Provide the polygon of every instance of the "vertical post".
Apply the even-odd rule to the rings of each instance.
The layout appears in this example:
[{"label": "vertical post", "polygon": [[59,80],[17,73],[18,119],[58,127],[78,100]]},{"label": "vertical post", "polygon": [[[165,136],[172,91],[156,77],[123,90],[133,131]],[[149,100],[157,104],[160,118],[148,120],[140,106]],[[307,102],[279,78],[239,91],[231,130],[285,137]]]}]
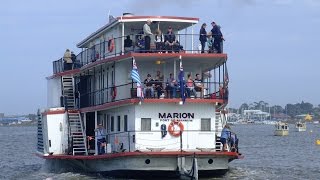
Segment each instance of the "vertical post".
[{"label": "vertical post", "polygon": [[183,145],[182,142],[182,131],[180,129],[180,152],[182,152]]},{"label": "vertical post", "polygon": [[[98,155],[98,148],[100,147],[97,147],[97,141],[98,143],[97,136],[97,132],[95,132],[95,155]],[[98,122],[97,117],[97,112],[96,110],[94,114],[95,122],[95,129],[97,129],[97,120]]]},{"label": "vertical post", "polygon": [[125,54],[124,53],[124,23],[122,23],[122,32],[121,45],[121,53],[122,51],[121,55]]},{"label": "vertical post", "polygon": [[187,37],[188,39],[187,34],[187,29],[189,28],[186,28],[185,31],[185,36],[184,34],[185,38],[185,42],[184,49],[187,50]]},{"label": "vertical post", "polygon": [[176,78],[176,59],[174,59],[174,73],[173,71],[174,75],[175,80]]},{"label": "vertical post", "polygon": [[129,153],[131,151],[130,140],[130,131],[126,132],[128,133],[128,143]]},{"label": "vertical post", "polygon": [[194,38],[193,36],[194,32],[194,29],[193,28],[194,24],[192,24],[191,29],[191,50],[193,55],[194,51],[193,53],[194,42]]}]

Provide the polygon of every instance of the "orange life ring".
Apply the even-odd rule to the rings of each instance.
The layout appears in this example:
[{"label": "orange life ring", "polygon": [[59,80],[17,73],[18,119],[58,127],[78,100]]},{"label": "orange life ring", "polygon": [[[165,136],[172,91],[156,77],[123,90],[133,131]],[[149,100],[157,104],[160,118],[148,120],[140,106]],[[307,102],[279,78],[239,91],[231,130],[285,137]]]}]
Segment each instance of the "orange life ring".
[{"label": "orange life ring", "polygon": [[[168,131],[171,135],[176,137],[180,136],[180,132],[184,131],[184,126],[182,122],[177,120],[173,120],[173,122],[172,120],[168,127]],[[176,131],[175,130],[174,126],[177,125],[178,125],[180,130]]]},{"label": "orange life ring", "polygon": [[112,40],[111,38],[108,42],[108,51],[111,52],[113,51],[115,46],[113,37]]},{"label": "orange life ring", "polygon": [[116,86],[113,87],[112,96],[112,100],[116,100],[115,99],[117,95],[117,90]]}]

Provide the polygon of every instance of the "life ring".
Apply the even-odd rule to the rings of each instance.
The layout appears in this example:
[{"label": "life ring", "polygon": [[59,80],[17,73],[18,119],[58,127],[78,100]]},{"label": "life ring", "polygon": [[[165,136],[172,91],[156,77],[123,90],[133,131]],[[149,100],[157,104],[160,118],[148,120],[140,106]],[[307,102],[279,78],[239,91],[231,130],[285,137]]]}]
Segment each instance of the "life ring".
[{"label": "life ring", "polygon": [[[184,131],[184,126],[182,122],[177,120],[173,120],[173,122],[172,120],[168,127],[168,131],[171,135],[176,137],[180,136],[180,132]],[[177,125],[178,125],[180,130],[176,131],[175,130],[174,126]]]},{"label": "life ring", "polygon": [[117,95],[117,90],[116,86],[114,86],[112,92],[112,100],[116,100],[115,99]]},{"label": "life ring", "polygon": [[113,51],[115,46],[113,37],[112,40],[111,38],[108,42],[108,51],[111,52]]}]

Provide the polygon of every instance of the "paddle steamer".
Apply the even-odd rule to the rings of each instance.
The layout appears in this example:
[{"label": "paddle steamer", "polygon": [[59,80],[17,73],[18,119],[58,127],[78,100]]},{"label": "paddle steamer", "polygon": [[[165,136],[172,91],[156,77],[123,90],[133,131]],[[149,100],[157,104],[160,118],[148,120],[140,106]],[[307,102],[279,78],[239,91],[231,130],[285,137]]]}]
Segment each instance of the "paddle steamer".
[{"label": "paddle steamer", "polygon": [[[149,176],[180,177],[189,173],[192,177],[201,176],[211,176],[228,172],[228,162],[239,158],[239,153],[229,151],[223,153],[220,138],[222,128],[227,122],[225,107],[228,102],[228,90],[227,53],[200,53],[197,47],[199,34],[194,32],[194,26],[199,22],[199,18],[164,16],[139,16],[125,14],[115,18],[111,16],[108,23],[77,44],[81,51],[73,61],[71,69],[67,69],[62,58],[53,62],[53,75],[47,78],[48,86],[47,108],[38,112],[38,132],[37,155],[54,164],[64,163],[83,172],[99,172],[114,176],[135,177],[140,176],[144,177]],[[174,30],[176,41],[176,48],[155,50],[154,38],[151,34],[151,50],[144,51],[142,28],[147,20],[152,20],[150,25],[152,33],[159,28],[165,35],[169,26]],[[196,74],[200,74],[203,87],[194,91],[185,87],[188,73],[193,79]],[[154,78],[158,70],[164,77],[153,82],[154,94],[149,91],[143,94],[144,88],[147,88],[143,81],[149,73]],[[98,147],[97,128],[100,123],[106,130],[105,138],[106,142],[100,143]],[[165,88],[171,83],[166,81],[170,73],[177,80],[176,89]],[[103,148],[105,153],[99,154],[98,148]],[[126,39],[131,39],[132,44],[126,44]],[[174,89],[176,97],[171,96]],[[187,93],[191,90],[193,94]],[[158,91],[158,87],[163,88]]]}]

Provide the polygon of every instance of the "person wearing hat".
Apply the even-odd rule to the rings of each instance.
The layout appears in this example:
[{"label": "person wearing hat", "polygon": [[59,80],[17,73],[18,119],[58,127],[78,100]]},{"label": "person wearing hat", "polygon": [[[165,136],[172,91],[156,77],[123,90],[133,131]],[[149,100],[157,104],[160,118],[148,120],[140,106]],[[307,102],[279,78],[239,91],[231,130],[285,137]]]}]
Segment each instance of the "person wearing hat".
[{"label": "person wearing hat", "polygon": [[150,52],[150,44],[151,40],[150,36],[154,34],[151,31],[150,26],[152,22],[149,18],[145,24],[144,23],[143,30],[145,38],[145,52]]},{"label": "person wearing hat", "polygon": [[95,129],[97,141],[98,155],[105,154],[105,150],[106,138],[106,130],[101,123],[99,124],[97,129]]},{"label": "person wearing hat", "polygon": [[154,80],[152,79],[150,74],[148,74],[147,77],[147,79],[145,79],[144,84],[145,84],[144,93],[144,97],[146,97],[146,92],[147,90],[151,92],[151,98],[155,97],[154,96],[154,89],[153,84],[154,86]]},{"label": "person wearing hat", "polygon": [[217,52],[218,53],[222,53],[222,49],[221,46],[222,42],[224,39],[220,29],[220,25],[219,27],[215,22],[212,22],[211,25],[212,25],[212,29],[211,32],[214,39],[213,46],[211,47],[214,47]]},{"label": "person wearing hat", "polygon": [[230,127],[227,123],[222,130],[220,138],[220,140],[223,145],[223,146],[222,150],[224,151],[228,151],[227,148],[227,143],[230,138]]}]

